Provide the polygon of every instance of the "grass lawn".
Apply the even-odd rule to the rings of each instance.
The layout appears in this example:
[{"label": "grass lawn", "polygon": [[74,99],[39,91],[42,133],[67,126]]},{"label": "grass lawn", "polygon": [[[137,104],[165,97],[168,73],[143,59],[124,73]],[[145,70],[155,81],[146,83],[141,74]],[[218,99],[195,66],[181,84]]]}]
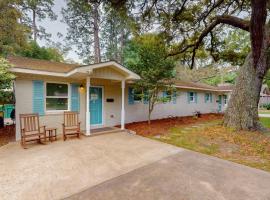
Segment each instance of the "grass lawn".
[{"label": "grass lawn", "polygon": [[[228,128],[223,127],[221,124],[221,118],[217,119],[192,121],[188,124],[176,122],[178,120],[172,120],[172,123],[165,128],[158,132],[154,127],[152,133],[151,128],[147,127],[147,124],[137,124],[133,127],[135,131],[141,135],[170,144],[217,157],[260,169],[270,171],[270,135],[256,132],[238,131]],[[160,121],[152,124],[153,127],[160,126],[168,124],[168,120]],[[270,128],[270,118],[261,118],[262,123],[266,126]]]},{"label": "grass lawn", "polygon": [[261,116],[260,120],[263,125],[268,128],[270,128],[270,118],[262,117]]},{"label": "grass lawn", "polygon": [[220,121],[211,121],[213,122],[201,123],[196,125],[183,127],[174,127],[169,130],[167,134],[157,137],[156,136],[150,137],[160,141],[175,145],[176,146],[182,147],[199,152],[214,156],[242,164],[257,168],[268,171],[270,171],[270,137],[260,133],[252,132],[235,132],[234,130],[220,126]]}]

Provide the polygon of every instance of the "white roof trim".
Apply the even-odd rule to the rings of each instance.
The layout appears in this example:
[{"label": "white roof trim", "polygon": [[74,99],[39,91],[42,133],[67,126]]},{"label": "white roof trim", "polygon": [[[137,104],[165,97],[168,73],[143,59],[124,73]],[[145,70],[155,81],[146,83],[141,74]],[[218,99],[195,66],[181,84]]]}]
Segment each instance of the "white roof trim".
[{"label": "white roof trim", "polygon": [[82,66],[74,69],[69,72],[54,72],[37,70],[21,68],[18,68],[14,67],[10,69],[11,72],[20,73],[32,74],[41,75],[53,76],[62,77],[68,77],[74,74],[79,72],[84,73],[91,72],[95,69],[100,68],[112,66],[122,71],[128,75],[126,78],[127,79],[140,79],[140,76],[124,67],[117,63],[113,61],[109,61],[109,62],[94,64],[86,66]]},{"label": "white roof trim", "polygon": [[66,77],[66,73],[54,72],[45,71],[37,70],[28,69],[20,68],[12,67],[10,70],[11,72],[20,73],[32,74],[39,75],[57,76],[60,77]]}]

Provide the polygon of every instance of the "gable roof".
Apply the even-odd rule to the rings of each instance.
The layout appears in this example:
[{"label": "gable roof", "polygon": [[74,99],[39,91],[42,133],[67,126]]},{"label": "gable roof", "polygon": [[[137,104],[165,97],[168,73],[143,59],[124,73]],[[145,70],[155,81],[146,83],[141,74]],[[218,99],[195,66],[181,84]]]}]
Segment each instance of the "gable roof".
[{"label": "gable roof", "polygon": [[71,76],[76,73],[88,73],[96,69],[104,67],[111,67],[122,73],[126,74],[128,79],[140,79],[139,75],[131,71],[120,64],[114,61],[101,62],[99,63],[86,65],[72,64],[42,60],[38,59],[28,58],[16,56],[10,56],[6,59],[14,66],[11,69],[12,72],[43,75],[56,76],[63,77],[67,77]]}]

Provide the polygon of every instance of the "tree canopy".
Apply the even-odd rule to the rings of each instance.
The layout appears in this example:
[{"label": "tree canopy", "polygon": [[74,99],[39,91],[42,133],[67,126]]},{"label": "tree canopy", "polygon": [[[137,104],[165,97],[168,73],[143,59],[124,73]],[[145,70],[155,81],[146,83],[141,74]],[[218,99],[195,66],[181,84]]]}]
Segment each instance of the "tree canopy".
[{"label": "tree canopy", "polygon": [[27,57],[39,59],[47,60],[51,61],[62,62],[64,61],[63,54],[60,50],[54,47],[41,47],[34,41],[30,41],[25,48],[21,50],[18,54],[22,56]]},{"label": "tree canopy", "polygon": [[0,37],[0,55],[5,55],[10,53],[14,53],[25,46],[27,42],[27,37],[29,33],[29,28],[23,24],[19,23],[20,18],[22,17],[22,13],[20,11],[18,7],[18,0],[4,0],[0,1]]},{"label": "tree canopy", "polygon": [[149,122],[150,124],[151,114],[154,109],[154,106],[164,100],[160,95],[161,92],[165,90],[171,90],[170,86],[174,77],[174,71],[175,63],[173,59],[166,57],[166,54],[168,50],[163,39],[159,35],[153,34],[147,34],[136,37],[130,41],[125,49],[124,54],[124,64],[130,69],[141,76],[141,79],[135,83],[135,89],[142,90],[142,98],[148,102],[149,112]]},{"label": "tree canopy", "polygon": [[0,58],[0,103],[8,103],[12,102],[12,96],[13,98],[12,91],[8,90],[10,89],[12,84],[12,80],[15,78],[13,74],[11,74],[8,70],[11,66],[8,62],[8,61],[1,57]]},{"label": "tree canopy", "polygon": [[44,27],[40,26],[37,25],[37,21],[41,21],[47,18],[51,20],[56,20],[57,16],[52,9],[52,8],[54,4],[54,0],[20,0],[20,4],[23,15],[22,22],[31,28],[32,35],[32,39],[36,42],[38,38],[41,39],[46,39],[48,40],[51,36],[51,34],[47,33]]}]

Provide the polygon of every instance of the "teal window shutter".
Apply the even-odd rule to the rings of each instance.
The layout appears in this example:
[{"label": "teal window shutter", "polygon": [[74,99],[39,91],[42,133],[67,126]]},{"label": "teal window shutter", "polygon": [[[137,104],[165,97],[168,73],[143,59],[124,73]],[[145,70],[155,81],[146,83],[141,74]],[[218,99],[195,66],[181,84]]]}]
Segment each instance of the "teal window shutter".
[{"label": "teal window shutter", "polygon": [[133,103],[134,105],[134,89],[131,87],[129,87],[128,90],[128,104],[132,105]]},{"label": "teal window shutter", "polygon": [[196,104],[198,101],[197,92],[194,92],[195,102]]},{"label": "teal window shutter", "polygon": [[212,103],[212,93],[210,93],[210,103]]},{"label": "teal window shutter", "polygon": [[33,101],[32,107],[33,113],[37,113],[42,116],[43,115],[45,114],[44,109],[44,99],[45,101],[44,94],[44,82],[40,80],[34,80],[33,83]]},{"label": "teal window shutter", "polygon": [[178,92],[174,91],[173,92],[172,100],[173,98],[173,104],[176,104],[177,97],[177,93]]},{"label": "teal window shutter", "polygon": [[208,93],[205,93],[205,103],[207,103]]},{"label": "teal window shutter", "polygon": [[144,104],[148,104],[148,91],[145,91],[143,97],[144,97],[143,100]]},{"label": "teal window shutter", "polygon": [[190,92],[187,92],[187,101],[189,105],[190,103]]},{"label": "teal window shutter", "polygon": [[71,111],[75,111],[79,112],[80,110],[80,101],[79,86],[78,84],[71,84]]}]

